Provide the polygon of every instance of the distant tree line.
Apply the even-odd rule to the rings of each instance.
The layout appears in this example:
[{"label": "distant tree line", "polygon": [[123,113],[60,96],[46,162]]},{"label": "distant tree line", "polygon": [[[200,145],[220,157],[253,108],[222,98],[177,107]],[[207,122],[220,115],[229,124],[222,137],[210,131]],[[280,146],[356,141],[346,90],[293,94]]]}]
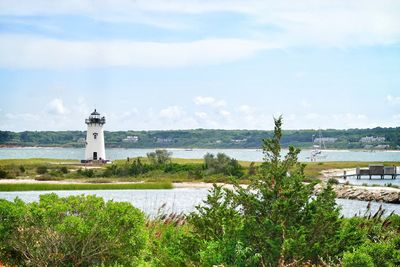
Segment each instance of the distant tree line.
[{"label": "distant tree line", "polygon": [[[105,132],[106,147],[136,148],[170,148],[174,147],[189,148],[259,148],[263,138],[267,138],[272,136],[272,131],[250,130],[224,130],[202,129],[197,129],[193,130],[148,131],[125,131]],[[22,132],[0,131],[0,146],[51,146],[74,147],[84,147],[86,134],[84,131],[26,131]],[[377,145],[387,145],[387,148],[394,149],[400,149],[400,127],[392,128],[384,128],[379,127],[371,129],[355,129],[341,130],[329,129],[320,131],[323,137],[332,138],[336,138],[336,142],[326,143],[326,148],[349,149],[365,148],[368,145],[359,141],[362,137],[369,136],[384,137],[386,141],[382,142],[368,144],[372,149]],[[284,135],[281,141],[284,148],[291,144],[304,148],[311,147],[313,139],[318,135],[317,130],[290,130],[284,131]]]}]

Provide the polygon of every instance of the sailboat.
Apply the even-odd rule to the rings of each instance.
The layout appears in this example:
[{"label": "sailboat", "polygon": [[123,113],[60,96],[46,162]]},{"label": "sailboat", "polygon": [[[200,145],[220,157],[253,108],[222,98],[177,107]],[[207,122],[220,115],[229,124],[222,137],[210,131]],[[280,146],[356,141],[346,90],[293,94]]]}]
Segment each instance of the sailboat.
[{"label": "sailboat", "polygon": [[[316,138],[317,139],[316,135],[313,135],[312,139],[313,145],[314,143],[313,148],[311,151],[311,155],[310,157],[311,161],[317,161],[317,159],[324,159],[328,156],[322,152],[324,151],[322,150],[326,150],[325,142],[322,136],[322,133],[320,129],[319,128],[318,135],[318,142],[315,142]],[[316,144],[317,143],[319,144]]]}]

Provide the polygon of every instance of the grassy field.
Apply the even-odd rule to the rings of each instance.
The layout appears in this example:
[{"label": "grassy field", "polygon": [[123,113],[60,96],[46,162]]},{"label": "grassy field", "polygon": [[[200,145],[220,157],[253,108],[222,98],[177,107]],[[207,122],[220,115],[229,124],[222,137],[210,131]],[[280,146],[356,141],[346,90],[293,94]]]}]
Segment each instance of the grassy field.
[{"label": "grassy field", "polygon": [[[102,177],[101,173],[104,169],[106,165],[96,166],[88,166],[95,169],[96,177],[87,178],[76,172],[80,169],[84,171],[85,167],[76,160],[42,159],[34,158],[32,159],[4,159],[0,160],[0,170],[4,170],[8,172],[7,178],[15,178],[19,179],[24,178],[34,179],[44,181],[68,180],[91,183],[111,183],[120,181],[129,182],[136,182],[143,181],[149,183],[154,183],[165,182],[170,184],[174,182],[206,182],[210,183],[217,182],[222,182],[229,183],[231,178],[220,174],[214,175],[209,175],[198,178],[191,175],[187,172],[166,173],[159,170],[152,171],[148,173],[135,176],[119,177]],[[370,164],[382,162],[307,162],[305,170],[306,181],[316,181],[321,176],[321,172],[325,170],[332,169],[366,167]],[[201,166],[203,163],[203,159],[186,159],[174,158],[171,162],[179,164],[195,164]],[[37,170],[38,166],[46,166],[48,170],[47,174],[38,175]],[[246,172],[251,162],[247,161],[238,161],[245,168]],[[120,166],[126,164],[127,160],[117,160],[112,163]],[[245,175],[238,181],[241,183],[247,183],[249,178]],[[385,162],[384,165],[393,165],[400,166],[400,162]],[[64,166],[68,168],[68,173],[61,173],[60,168]],[[143,163],[148,163],[148,159],[145,157],[141,158]],[[104,189],[101,186],[109,187],[109,185],[97,185],[100,189]],[[262,164],[257,161],[256,165]],[[23,171],[21,171],[21,166],[23,166]],[[81,185],[84,187],[90,185]],[[59,189],[63,191],[68,189]],[[31,189],[34,190],[42,190],[40,189]]]},{"label": "grassy field", "polygon": [[0,166],[5,165],[13,164],[18,165],[29,165],[48,164],[64,164],[62,163],[70,164],[74,163],[79,164],[79,160],[61,159],[41,158],[31,158],[27,159],[0,159]]},{"label": "grassy field", "polygon": [[47,183],[33,184],[26,183],[22,184],[0,184],[0,191],[43,191],[66,190],[110,190],[133,189],[137,190],[146,189],[172,189],[172,184],[168,182],[160,182],[156,183],[145,183],[123,184],[87,184],[51,184]]}]

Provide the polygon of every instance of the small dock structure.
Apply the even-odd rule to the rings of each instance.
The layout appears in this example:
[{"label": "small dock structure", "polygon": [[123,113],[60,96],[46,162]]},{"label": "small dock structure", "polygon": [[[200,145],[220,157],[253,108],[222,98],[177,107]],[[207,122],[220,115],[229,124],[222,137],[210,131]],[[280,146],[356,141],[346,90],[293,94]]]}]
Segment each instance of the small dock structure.
[{"label": "small dock structure", "polygon": [[395,179],[396,179],[399,174],[397,172],[397,167],[395,166],[385,166],[382,164],[372,164],[367,168],[361,168],[357,167],[356,170],[355,174],[352,174],[348,175],[345,170],[342,178],[346,179],[347,177],[356,176],[356,179],[359,180],[363,177],[369,177],[369,179],[371,179],[375,176],[376,177],[377,176],[381,179],[389,178],[394,180]]}]

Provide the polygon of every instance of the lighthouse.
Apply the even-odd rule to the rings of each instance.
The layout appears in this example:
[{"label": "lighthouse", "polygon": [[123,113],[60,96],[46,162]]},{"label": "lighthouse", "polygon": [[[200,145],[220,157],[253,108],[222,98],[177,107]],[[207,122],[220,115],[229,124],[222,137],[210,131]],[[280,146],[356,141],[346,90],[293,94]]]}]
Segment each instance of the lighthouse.
[{"label": "lighthouse", "polygon": [[95,161],[99,160],[102,161],[106,160],[105,151],[104,135],[103,126],[105,123],[105,116],[101,117],[99,113],[95,109],[85,121],[87,125],[86,147],[85,152],[85,161]]}]

